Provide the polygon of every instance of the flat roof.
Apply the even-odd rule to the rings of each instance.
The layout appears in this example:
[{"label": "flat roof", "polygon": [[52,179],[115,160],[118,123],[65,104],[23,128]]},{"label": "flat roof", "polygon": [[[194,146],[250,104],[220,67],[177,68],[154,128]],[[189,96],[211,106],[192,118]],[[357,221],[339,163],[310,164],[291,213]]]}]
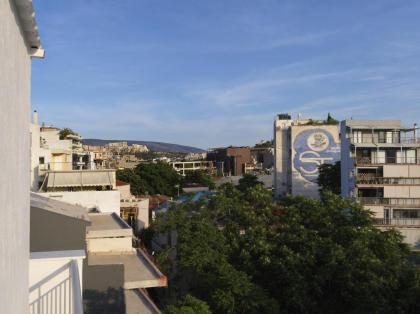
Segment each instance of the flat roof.
[{"label": "flat roof", "polygon": [[30,192],[30,207],[38,208],[58,214],[64,215],[70,217],[83,220],[90,222],[88,215],[88,209],[84,207],[78,205],[74,205],[69,203],[49,198],[33,192]]},{"label": "flat roof", "polygon": [[124,282],[123,289],[131,289],[146,288],[167,286],[167,279],[141,249],[137,249],[135,252],[129,253],[92,253],[88,254],[88,266],[99,265],[107,265],[124,264]]},{"label": "flat roof", "polygon": [[86,239],[92,238],[113,237],[132,237],[132,230],[130,226],[115,213],[89,213],[88,216],[91,222],[91,226],[87,227],[86,232]]},{"label": "flat roof", "polygon": [[124,297],[126,308],[126,313],[131,313],[154,314],[160,314],[161,312],[156,306],[147,294],[143,289],[134,289],[130,290],[126,289],[124,292]]},{"label": "flat roof", "polygon": [[402,126],[401,120],[361,120],[347,119],[349,120],[345,120],[345,122],[346,126],[356,128],[369,128],[392,129],[396,128],[397,129],[403,128],[403,124]]}]

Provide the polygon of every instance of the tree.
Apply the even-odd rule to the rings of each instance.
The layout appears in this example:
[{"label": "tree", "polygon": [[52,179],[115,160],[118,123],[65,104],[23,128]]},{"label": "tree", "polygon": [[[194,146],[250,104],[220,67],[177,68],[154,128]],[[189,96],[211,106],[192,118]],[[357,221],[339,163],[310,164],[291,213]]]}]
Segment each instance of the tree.
[{"label": "tree", "polygon": [[189,184],[194,183],[201,184],[209,187],[209,189],[213,189],[215,188],[215,184],[211,176],[206,173],[207,172],[200,170],[196,170],[198,171],[191,171],[187,172],[185,177],[182,180],[182,185],[185,186]]},{"label": "tree", "polygon": [[61,140],[66,138],[69,135],[78,135],[78,133],[77,133],[70,128],[64,128],[59,131],[59,137]]},{"label": "tree", "polygon": [[259,181],[258,180],[257,176],[252,174],[244,174],[242,178],[239,181],[238,189],[243,192],[250,188],[254,187],[258,185],[262,185],[263,183]]},{"label": "tree", "polygon": [[134,195],[151,194],[149,195],[160,194],[171,196],[175,196],[177,193],[176,185],[180,182],[180,175],[175,171],[171,165],[161,162],[156,163],[140,164],[134,169],[126,169],[117,171],[117,179],[130,183],[131,187],[131,191]]},{"label": "tree", "polygon": [[382,231],[373,226],[372,214],[360,205],[326,191],[320,201],[299,197],[287,197],[276,203],[272,201],[271,193],[258,184],[248,188],[243,192],[230,184],[223,184],[217,191],[216,195],[207,202],[180,205],[159,216],[151,226],[156,235],[176,233],[176,243],[171,242],[165,250],[157,252],[158,257],[163,257],[172,266],[167,269],[170,280],[170,296],[182,299],[187,293],[206,302],[213,313],[419,313],[420,307],[417,301],[420,297],[420,274],[415,265],[408,259],[410,252],[399,233],[393,230]]},{"label": "tree", "polygon": [[335,194],[340,195],[341,191],[341,162],[337,162],[333,164],[321,164],[318,169],[319,170],[318,183],[320,187],[320,193],[324,192],[329,191]]}]

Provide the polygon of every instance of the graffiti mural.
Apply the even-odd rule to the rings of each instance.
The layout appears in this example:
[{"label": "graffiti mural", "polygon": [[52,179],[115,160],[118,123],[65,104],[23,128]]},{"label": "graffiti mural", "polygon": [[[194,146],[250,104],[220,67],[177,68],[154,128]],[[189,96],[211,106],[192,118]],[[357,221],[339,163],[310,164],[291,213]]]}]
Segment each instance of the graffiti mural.
[{"label": "graffiti mural", "polygon": [[295,153],[293,163],[295,170],[299,172],[302,177],[309,182],[316,183],[318,176],[318,167],[322,164],[332,164],[340,160],[340,145],[334,140],[334,136],[327,130],[320,128],[301,131],[295,138],[293,145]]}]

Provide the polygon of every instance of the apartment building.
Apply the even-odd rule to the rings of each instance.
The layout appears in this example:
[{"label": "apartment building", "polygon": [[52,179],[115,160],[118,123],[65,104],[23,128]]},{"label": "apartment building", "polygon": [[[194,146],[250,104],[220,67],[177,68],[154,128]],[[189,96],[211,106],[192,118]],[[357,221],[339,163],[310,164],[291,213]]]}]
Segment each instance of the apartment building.
[{"label": "apartment building", "polygon": [[217,172],[225,176],[242,176],[245,172],[245,168],[246,164],[252,163],[251,151],[251,147],[237,147],[229,146],[231,147],[216,148],[212,149],[207,152],[207,160],[214,162]]},{"label": "apartment building", "polygon": [[184,176],[189,172],[199,171],[203,171],[209,174],[214,174],[215,170],[214,162],[212,161],[197,160],[195,161],[182,161],[170,162],[170,164],[180,175]]},{"label": "apartment building", "polygon": [[405,127],[400,120],[346,120],[341,122],[341,171],[342,175],[341,182],[343,196],[357,199],[367,208],[373,211],[378,226],[383,229],[396,228],[405,236],[406,242],[416,247],[420,247],[420,142],[417,126]]},{"label": "apartment building", "polygon": [[340,160],[340,146],[339,127],[335,121],[307,119],[292,119],[289,114],[278,114],[274,123],[274,180],[275,196],[280,197],[285,194],[300,195],[315,198],[319,198],[318,173],[318,167],[323,164],[332,164]]},{"label": "apartment building", "polygon": [[41,58],[45,55],[41,45],[32,2],[28,0],[2,0],[0,5],[0,142],[3,148],[0,152],[0,202],[1,206],[0,221],[0,284],[2,288],[0,295],[1,313],[28,313],[29,259],[29,192],[30,184],[29,175],[30,171],[28,125],[30,121],[31,65],[32,58]]}]

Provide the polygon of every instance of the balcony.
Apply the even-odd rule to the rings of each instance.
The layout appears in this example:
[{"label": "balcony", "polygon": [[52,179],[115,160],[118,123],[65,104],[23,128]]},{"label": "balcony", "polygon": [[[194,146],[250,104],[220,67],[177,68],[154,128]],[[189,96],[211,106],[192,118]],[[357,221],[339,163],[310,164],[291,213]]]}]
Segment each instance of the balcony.
[{"label": "balcony", "polygon": [[374,223],[377,225],[396,226],[409,226],[420,227],[420,218],[378,218],[380,219],[375,219]]},{"label": "balcony", "polygon": [[359,176],[357,179],[357,184],[360,185],[420,185],[420,178],[394,178],[372,177],[365,177]]},{"label": "balcony", "polygon": [[359,197],[358,199],[361,204],[364,205],[375,205],[394,206],[417,207],[420,207],[420,198],[391,198],[371,197]]},{"label": "balcony", "polygon": [[393,164],[420,164],[420,158],[412,157],[357,157],[356,160],[356,164],[360,166],[361,165],[374,165]]},{"label": "balcony", "polygon": [[31,253],[29,277],[29,314],[59,313],[68,314],[83,314],[82,291],[82,279],[81,274],[82,264],[85,254],[83,250],[79,251],[61,251],[39,252]]},{"label": "balcony", "polygon": [[350,135],[349,139],[351,144],[355,145],[360,144],[401,144],[405,145],[416,144],[420,144],[420,137],[412,135],[404,135],[398,136],[395,134],[391,135],[390,133],[388,136],[385,135],[382,137],[375,133],[373,136],[370,132],[369,134],[355,135],[357,134]]}]

